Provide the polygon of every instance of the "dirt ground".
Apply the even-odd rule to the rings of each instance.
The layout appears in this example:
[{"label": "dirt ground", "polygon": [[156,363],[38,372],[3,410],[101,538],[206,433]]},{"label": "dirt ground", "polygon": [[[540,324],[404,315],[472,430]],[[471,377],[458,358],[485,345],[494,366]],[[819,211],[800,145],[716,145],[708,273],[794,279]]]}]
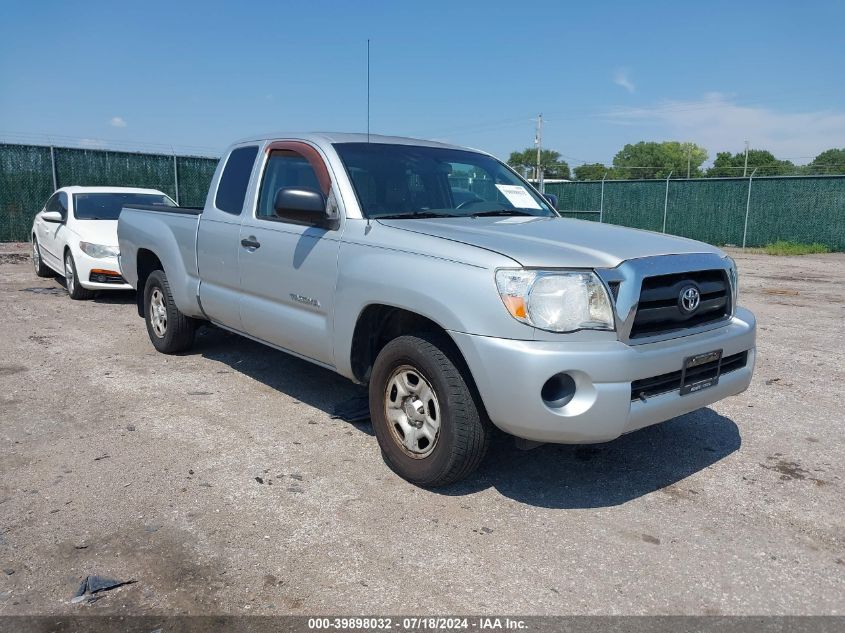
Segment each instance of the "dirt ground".
[{"label": "dirt ground", "polygon": [[[843,478],[845,254],[785,258],[738,254],[742,300],[759,318],[759,356],[752,388],[740,396],[601,446],[547,446],[523,453],[500,439],[475,477],[448,490],[426,491],[407,484],[384,467],[370,426],[330,419],[333,408],[361,390],[327,371],[217,329],[202,329],[193,352],[172,358],[154,352],[130,294],[107,293],[90,302],[71,302],[59,281],[34,277],[25,245],[0,245],[0,614],[122,613],[407,614],[845,614],[845,490]],[[137,582],[103,593],[95,602],[70,602],[82,579],[93,574]]]}]

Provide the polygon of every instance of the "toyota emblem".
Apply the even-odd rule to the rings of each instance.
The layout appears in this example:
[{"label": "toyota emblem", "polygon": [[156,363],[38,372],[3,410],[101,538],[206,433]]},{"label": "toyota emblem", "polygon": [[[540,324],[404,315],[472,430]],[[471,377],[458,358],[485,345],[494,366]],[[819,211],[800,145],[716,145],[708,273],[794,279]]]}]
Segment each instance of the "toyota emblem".
[{"label": "toyota emblem", "polygon": [[679,295],[679,305],[682,312],[686,314],[691,314],[696,311],[700,304],[700,290],[696,287],[691,285],[683,288]]}]

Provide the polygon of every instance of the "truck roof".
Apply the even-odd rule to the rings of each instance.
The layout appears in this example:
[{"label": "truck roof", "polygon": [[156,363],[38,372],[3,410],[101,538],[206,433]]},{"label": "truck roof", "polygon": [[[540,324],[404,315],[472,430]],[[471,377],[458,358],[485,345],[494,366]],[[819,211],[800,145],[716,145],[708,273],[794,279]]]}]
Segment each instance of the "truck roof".
[{"label": "truck roof", "polygon": [[405,137],[360,133],[317,132],[305,133],[280,133],[255,134],[238,140],[235,144],[272,140],[302,140],[311,142],[317,145],[340,143],[376,143],[425,146],[466,150],[468,148],[441,142]]}]

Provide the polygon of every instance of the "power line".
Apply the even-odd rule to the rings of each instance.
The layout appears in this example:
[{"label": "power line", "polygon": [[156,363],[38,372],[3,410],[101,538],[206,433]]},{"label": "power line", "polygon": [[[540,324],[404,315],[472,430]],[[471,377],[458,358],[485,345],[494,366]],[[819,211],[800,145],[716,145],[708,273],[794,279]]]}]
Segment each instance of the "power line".
[{"label": "power line", "polygon": [[127,151],[139,153],[147,152],[152,153],[173,154],[177,149],[181,152],[196,153],[202,157],[220,157],[221,149],[208,146],[180,145],[127,140],[106,139],[89,137],[77,137],[59,134],[27,133],[4,131],[0,130],[0,142],[19,144],[63,145],[77,149]]}]

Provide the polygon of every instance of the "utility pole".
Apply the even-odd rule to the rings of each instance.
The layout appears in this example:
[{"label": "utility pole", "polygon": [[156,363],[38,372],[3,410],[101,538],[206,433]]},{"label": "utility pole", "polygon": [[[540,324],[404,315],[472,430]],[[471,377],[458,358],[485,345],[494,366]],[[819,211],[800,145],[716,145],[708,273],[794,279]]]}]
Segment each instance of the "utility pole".
[{"label": "utility pole", "polygon": [[535,144],[537,149],[536,170],[535,176],[537,181],[540,192],[544,194],[544,182],[541,164],[542,134],[542,113],[539,113],[537,121],[537,125],[535,137]]},{"label": "utility pole", "polygon": [[692,143],[688,141],[687,146],[687,159],[688,157],[687,166],[687,179],[691,178],[690,177],[691,169],[691,149]]},{"label": "utility pole", "polygon": [[749,142],[747,139],[745,142],[745,157],[744,166],[743,177],[746,177],[747,173],[748,162]]}]

